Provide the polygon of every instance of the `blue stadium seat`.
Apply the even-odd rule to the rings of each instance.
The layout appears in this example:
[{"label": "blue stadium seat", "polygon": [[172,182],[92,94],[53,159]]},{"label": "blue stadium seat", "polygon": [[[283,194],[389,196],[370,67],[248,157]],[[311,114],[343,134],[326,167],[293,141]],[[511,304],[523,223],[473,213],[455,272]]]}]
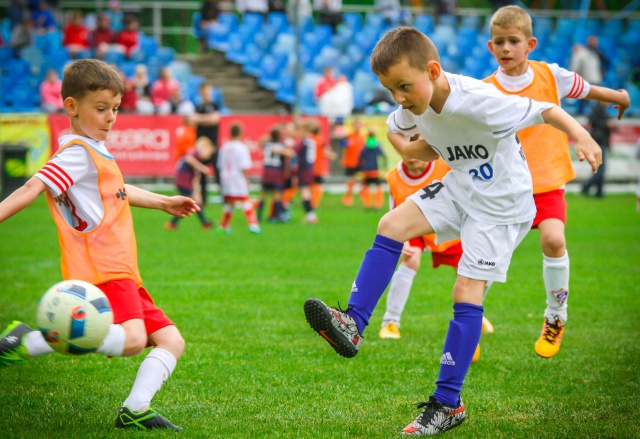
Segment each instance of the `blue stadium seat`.
[{"label": "blue stadium seat", "polygon": [[135,72],[137,64],[133,61],[124,61],[119,64],[118,65],[119,69],[123,72],[124,76],[128,78],[132,78],[135,74]]},{"label": "blue stadium seat", "polygon": [[294,103],[295,99],[295,94],[296,80],[295,75],[286,73],[280,76],[279,81],[278,88],[276,89],[275,98],[280,101],[284,102],[290,105]]},{"label": "blue stadium seat", "polygon": [[384,19],[380,13],[374,12],[368,12],[365,17],[364,28],[368,28],[377,30],[381,30],[384,26]]},{"label": "blue stadium seat", "polygon": [[277,37],[271,48],[272,53],[278,53],[293,54],[295,51],[295,37],[293,34],[285,33],[279,33]]},{"label": "blue stadium seat", "polygon": [[44,59],[43,54],[41,50],[35,46],[27,46],[22,49],[20,53],[20,58],[24,60],[29,64],[30,68],[30,72],[35,75],[39,75],[42,69],[45,60]]},{"label": "blue stadium seat", "polygon": [[[168,66],[170,68],[174,78],[180,82],[186,82],[192,74],[191,65],[187,62],[178,60],[170,63]],[[165,64],[159,59],[160,66],[165,66]]]},{"label": "blue stadium seat", "polygon": [[6,65],[9,61],[10,60],[15,58],[15,54],[12,48],[8,47],[0,47],[0,65]]},{"label": "blue stadium seat", "polygon": [[344,12],[343,15],[343,23],[344,27],[347,27],[357,33],[362,29],[363,25],[363,21],[361,13],[349,12]]},{"label": "blue stadium seat", "polygon": [[432,16],[429,14],[419,14],[415,16],[413,24],[415,28],[428,35],[432,34],[434,27],[434,22]]},{"label": "blue stadium seat", "polygon": [[259,77],[261,73],[261,66],[262,60],[265,55],[264,52],[257,48],[256,47],[256,51],[249,52],[247,55],[247,60],[242,67],[242,71],[247,74],[255,77]]},{"label": "blue stadium seat", "polygon": [[288,23],[287,17],[285,13],[281,12],[270,12],[267,17],[267,24],[276,29],[278,33],[283,31],[286,27]]},{"label": "blue stadium seat", "polygon": [[258,85],[269,90],[273,91],[277,90],[279,83],[279,78],[281,69],[281,65],[277,59],[273,55],[267,54],[262,58],[260,66],[260,72],[258,76]]},{"label": "blue stadium seat", "polygon": [[324,44],[328,44],[332,35],[333,35],[333,30],[331,26],[324,24],[317,24],[314,28],[314,33]]},{"label": "blue stadium seat", "polygon": [[159,47],[156,52],[156,56],[161,60],[161,62],[167,65],[174,61],[176,58],[176,53],[175,49],[171,47],[167,47],[163,46],[164,47]]},{"label": "blue stadium seat", "polygon": [[239,28],[250,30],[254,32],[259,31],[262,27],[264,23],[264,19],[262,15],[257,13],[246,13],[242,16],[242,20],[239,26]]},{"label": "blue stadium seat", "polygon": [[230,36],[228,41],[229,47],[225,55],[226,59],[237,64],[243,65],[248,61],[248,52],[255,50],[259,50],[252,42],[252,38],[250,34],[237,33]]},{"label": "blue stadium seat", "polygon": [[121,52],[122,51],[109,49],[105,53],[104,57],[104,61],[111,64],[118,65],[125,61],[125,55]]}]

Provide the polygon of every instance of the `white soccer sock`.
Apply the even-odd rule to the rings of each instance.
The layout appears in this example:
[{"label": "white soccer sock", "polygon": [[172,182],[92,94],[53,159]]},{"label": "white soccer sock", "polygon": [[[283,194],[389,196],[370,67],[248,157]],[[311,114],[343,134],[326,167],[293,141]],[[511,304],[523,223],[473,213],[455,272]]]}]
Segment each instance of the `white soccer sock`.
[{"label": "white soccer sock", "polygon": [[544,315],[550,322],[554,322],[554,316],[558,316],[564,325],[567,320],[567,303],[569,291],[569,279],[570,265],[568,251],[565,255],[559,258],[551,258],[543,255],[543,277],[547,297],[546,301],[547,305]]},{"label": "white soccer sock", "polygon": [[399,325],[401,316],[409,296],[413,281],[416,275],[416,271],[406,266],[401,264],[394,273],[391,281],[387,298],[387,306],[383,320],[383,326],[392,321]]},{"label": "white soccer sock", "polygon": [[135,412],[142,412],[148,408],[155,393],[161,388],[163,384],[170,376],[175,368],[177,361],[171,353],[161,348],[154,348],[146,357],[141,364],[139,368],[130,394],[123,404]]},{"label": "white soccer sock", "polygon": [[124,350],[126,338],[125,330],[120,324],[112,324],[101,346],[96,351],[96,353],[108,356],[121,356]]},{"label": "white soccer sock", "polygon": [[36,357],[55,352],[48,344],[45,340],[44,337],[40,331],[34,331],[27,333],[25,338],[23,342],[28,352],[30,357]]}]

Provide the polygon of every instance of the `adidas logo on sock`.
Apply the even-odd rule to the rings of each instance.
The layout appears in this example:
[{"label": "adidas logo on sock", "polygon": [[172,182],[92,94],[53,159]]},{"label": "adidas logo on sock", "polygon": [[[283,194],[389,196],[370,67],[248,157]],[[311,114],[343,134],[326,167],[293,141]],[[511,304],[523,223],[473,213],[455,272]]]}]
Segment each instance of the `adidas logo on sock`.
[{"label": "adidas logo on sock", "polygon": [[354,281],[352,285],[351,293],[356,293],[358,292],[358,288],[355,281]]},{"label": "adidas logo on sock", "polygon": [[442,355],[440,362],[440,363],[444,365],[455,366],[455,362],[449,352],[446,352],[446,353]]}]

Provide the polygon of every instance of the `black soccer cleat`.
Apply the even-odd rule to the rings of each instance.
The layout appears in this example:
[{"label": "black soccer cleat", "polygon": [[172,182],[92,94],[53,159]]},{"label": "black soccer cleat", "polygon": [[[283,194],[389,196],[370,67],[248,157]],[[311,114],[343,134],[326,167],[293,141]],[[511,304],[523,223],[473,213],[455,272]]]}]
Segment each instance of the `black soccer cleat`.
[{"label": "black soccer cleat", "polygon": [[160,429],[169,429],[177,431],[182,431],[182,428],[174,425],[168,420],[157,413],[154,409],[150,408],[143,412],[134,412],[127,407],[125,405],[119,409],[115,425],[116,428],[137,428],[141,430]]}]

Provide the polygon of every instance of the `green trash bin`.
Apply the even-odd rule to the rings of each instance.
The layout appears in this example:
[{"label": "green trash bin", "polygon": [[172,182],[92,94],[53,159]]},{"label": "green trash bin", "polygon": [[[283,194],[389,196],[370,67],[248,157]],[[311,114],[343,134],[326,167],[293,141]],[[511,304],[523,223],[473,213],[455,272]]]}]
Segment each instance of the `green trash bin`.
[{"label": "green trash bin", "polygon": [[2,144],[0,147],[0,199],[3,200],[20,187],[25,184],[27,177],[27,158],[28,148],[22,145]]}]

